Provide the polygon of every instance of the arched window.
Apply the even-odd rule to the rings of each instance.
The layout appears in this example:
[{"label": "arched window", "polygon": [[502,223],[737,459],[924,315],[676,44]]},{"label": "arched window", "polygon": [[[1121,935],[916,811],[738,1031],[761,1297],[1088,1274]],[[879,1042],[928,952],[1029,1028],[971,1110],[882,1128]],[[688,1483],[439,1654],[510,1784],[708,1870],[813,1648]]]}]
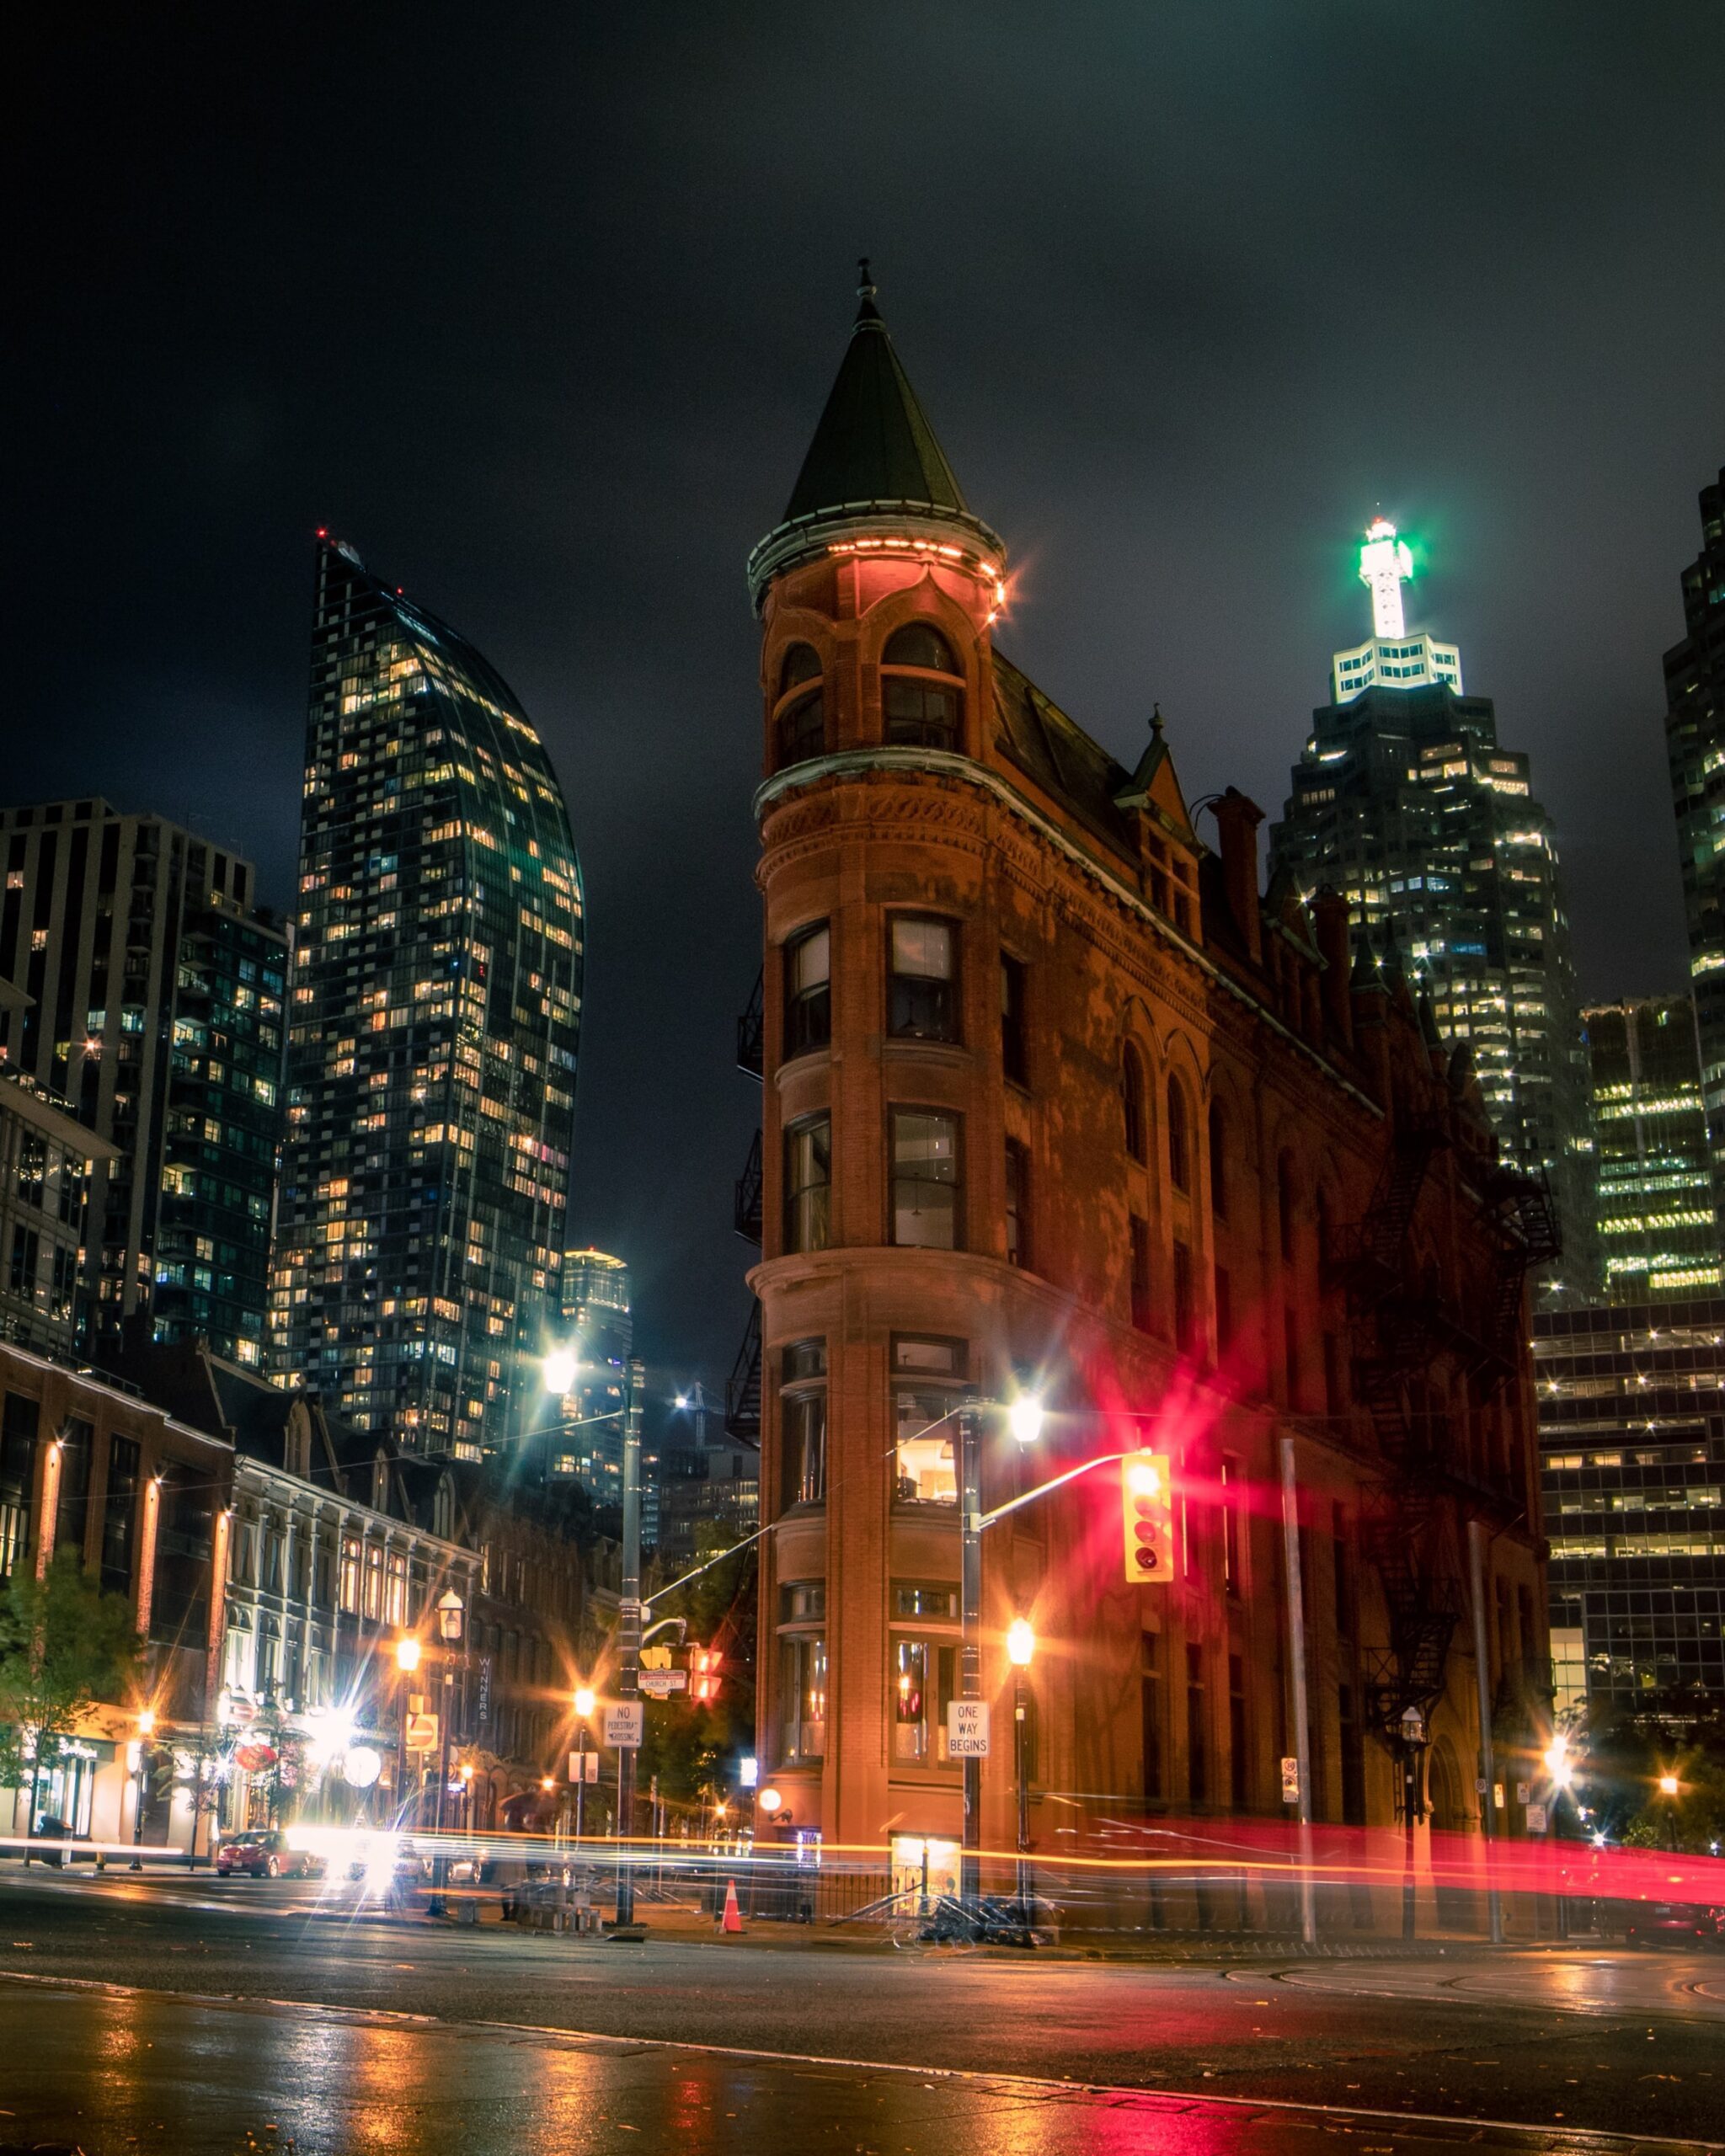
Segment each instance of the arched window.
[{"label": "arched window", "polygon": [[1280,1254],[1284,1262],[1291,1263],[1295,1257],[1295,1174],[1291,1154],[1284,1152],[1279,1157],[1277,1171],[1277,1193]]},{"label": "arched window", "polygon": [[1169,1167],[1172,1183],[1178,1191],[1189,1193],[1192,1181],[1190,1137],[1185,1091],[1178,1079],[1170,1078],[1167,1089],[1167,1108]]},{"label": "arched window", "polygon": [[1142,1162],[1147,1158],[1145,1072],[1142,1059],[1136,1047],[1130,1042],[1123,1049],[1120,1078],[1125,1150],[1132,1159]]},{"label": "arched window", "polygon": [[782,663],[775,719],[776,750],[775,769],[781,769],[823,755],[826,744],[821,666],[817,653],[806,643],[794,643],[788,648]]},{"label": "arched window", "polygon": [[889,638],[882,654],[884,739],[889,744],[955,750],[960,746],[963,700],[962,675],[952,649],[940,632],[925,622],[905,624]]},{"label": "arched window", "polygon": [[1211,1211],[1215,1219],[1226,1219],[1230,1198],[1229,1179],[1231,1166],[1226,1118],[1220,1104],[1213,1102],[1209,1111],[1208,1123]]}]

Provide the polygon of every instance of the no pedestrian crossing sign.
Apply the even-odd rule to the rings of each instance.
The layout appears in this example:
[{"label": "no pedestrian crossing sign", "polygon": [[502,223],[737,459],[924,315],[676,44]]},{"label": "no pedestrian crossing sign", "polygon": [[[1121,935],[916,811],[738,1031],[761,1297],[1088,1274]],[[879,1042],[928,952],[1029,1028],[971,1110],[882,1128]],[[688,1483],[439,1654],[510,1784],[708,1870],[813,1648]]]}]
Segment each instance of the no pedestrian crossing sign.
[{"label": "no pedestrian crossing sign", "polygon": [[643,1742],[644,1732],[644,1705],[638,1700],[606,1702],[604,1709],[602,1729],[605,1744],[614,1748],[638,1748]]},{"label": "no pedestrian crossing sign", "polygon": [[948,1710],[948,1756],[953,1758],[986,1758],[990,1752],[990,1706],[986,1701],[959,1699],[949,1702]]}]

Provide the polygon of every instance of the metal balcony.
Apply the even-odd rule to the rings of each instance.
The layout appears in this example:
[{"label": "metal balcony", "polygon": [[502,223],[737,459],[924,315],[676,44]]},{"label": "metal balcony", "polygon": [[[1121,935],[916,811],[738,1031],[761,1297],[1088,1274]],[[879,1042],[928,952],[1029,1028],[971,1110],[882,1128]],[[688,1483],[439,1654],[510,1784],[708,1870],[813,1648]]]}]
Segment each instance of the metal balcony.
[{"label": "metal balcony", "polygon": [[760,1306],[758,1301],[752,1305],[748,1326],[727,1385],[724,1428],[728,1437],[759,1446],[761,1428],[761,1340]]},{"label": "metal balcony", "polygon": [[739,1068],[758,1079],[764,1074],[764,971],[758,974],[747,1006],[737,1021],[736,1060]]},{"label": "metal balcony", "polygon": [[762,1241],[763,1205],[763,1155],[762,1134],[757,1129],[744,1171],[734,1186],[734,1225],[736,1234],[759,1247]]}]

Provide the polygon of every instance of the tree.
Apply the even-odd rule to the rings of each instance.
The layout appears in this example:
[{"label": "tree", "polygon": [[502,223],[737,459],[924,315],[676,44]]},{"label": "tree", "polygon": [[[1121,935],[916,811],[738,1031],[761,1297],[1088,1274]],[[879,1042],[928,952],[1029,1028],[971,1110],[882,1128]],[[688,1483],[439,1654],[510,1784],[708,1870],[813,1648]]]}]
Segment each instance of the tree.
[{"label": "tree", "polygon": [[136,1685],[143,1652],[129,1598],[101,1592],[72,1550],[56,1553],[40,1581],[23,1567],[16,1567],[0,1598],[0,1785],[19,1790],[28,1774],[29,1797],[26,1837],[35,1835],[37,1790],[41,1767],[99,1703],[121,1700]]}]

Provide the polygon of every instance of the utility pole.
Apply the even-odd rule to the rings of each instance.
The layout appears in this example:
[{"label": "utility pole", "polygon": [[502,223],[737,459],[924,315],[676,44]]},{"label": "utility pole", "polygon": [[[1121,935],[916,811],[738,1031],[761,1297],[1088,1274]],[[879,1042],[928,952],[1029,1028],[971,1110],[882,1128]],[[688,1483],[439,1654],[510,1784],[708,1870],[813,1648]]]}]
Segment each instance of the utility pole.
[{"label": "utility pole", "polygon": [[[623,1450],[622,1586],[619,1604],[620,1700],[631,1704],[638,1701],[641,1640],[644,1609],[641,1596],[641,1433],[638,1418],[628,1417],[624,1422]],[[615,1932],[633,1932],[635,1927],[633,1879],[624,1842],[633,1833],[637,1754],[633,1744],[619,1748],[617,1829],[619,1838]]]},{"label": "utility pole", "polygon": [[[968,1702],[981,1699],[980,1631],[981,1615],[980,1513],[979,1417],[974,1402],[962,1408],[958,1417],[961,1550],[961,1694]],[[963,1759],[963,1812],[960,1898],[968,1914],[974,1918],[980,1894],[980,1801],[981,1760],[969,1752]]]}]

